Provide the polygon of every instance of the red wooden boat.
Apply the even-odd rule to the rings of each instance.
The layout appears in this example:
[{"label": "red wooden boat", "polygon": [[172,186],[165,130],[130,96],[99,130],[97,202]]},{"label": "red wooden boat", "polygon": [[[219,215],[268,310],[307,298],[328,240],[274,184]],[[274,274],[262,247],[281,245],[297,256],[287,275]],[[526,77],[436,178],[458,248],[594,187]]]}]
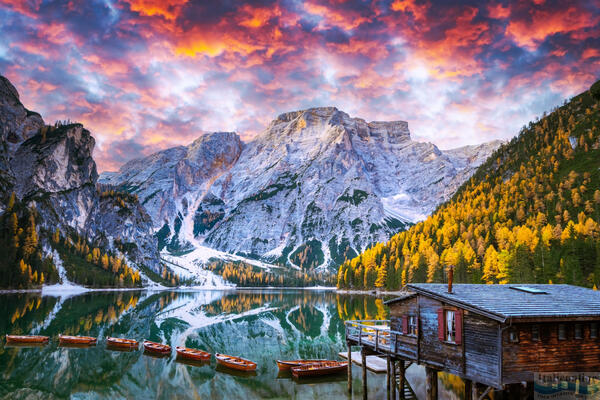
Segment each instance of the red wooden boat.
[{"label": "red wooden boat", "polygon": [[315,377],[339,373],[347,371],[347,361],[325,361],[325,362],[310,364],[303,365],[291,368],[292,374],[295,378],[306,377]]},{"label": "red wooden boat", "polygon": [[137,349],[139,345],[138,341],[137,341],[133,339],[127,339],[119,338],[109,337],[105,340],[107,341],[107,345],[112,347],[124,349],[133,349],[133,348]]},{"label": "red wooden boat", "polygon": [[211,359],[211,353],[206,352],[198,349],[187,348],[183,347],[176,347],[177,357],[185,359],[196,361],[207,361]]},{"label": "red wooden boat", "polygon": [[97,340],[98,339],[94,337],[82,336],[72,336],[59,334],[59,344],[64,345],[64,344],[79,345],[89,345],[96,344]]},{"label": "red wooden boat", "polygon": [[257,366],[255,362],[238,357],[232,356],[216,353],[215,356],[218,364],[234,369],[242,371],[255,371]]},{"label": "red wooden boat", "polygon": [[278,367],[280,371],[285,371],[289,370],[293,367],[310,364],[325,362],[329,360],[315,359],[317,360],[276,360]]},{"label": "red wooden boat", "polygon": [[156,354],[167,355],[171,354],[171,346],[146,340],[143,343],[145,351],[151,352]]},{"label": "red wooden boat", "polygon": [[39,344],[44,344],[49,341],[49,337],[45,336],[27,335],[6,335],[6,343],[16,343]]}]

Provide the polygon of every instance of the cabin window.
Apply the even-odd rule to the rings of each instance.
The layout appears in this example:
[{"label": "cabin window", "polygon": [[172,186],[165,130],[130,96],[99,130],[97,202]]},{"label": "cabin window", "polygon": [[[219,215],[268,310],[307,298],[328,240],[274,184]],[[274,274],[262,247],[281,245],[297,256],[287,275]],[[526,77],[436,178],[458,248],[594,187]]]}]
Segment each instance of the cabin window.
[{"label": "cabin window", "polygon": [[532,325],[532,341],[540,341],[540,329],[538,325],[534,325],[533,327]]},{"label": "cabin window", "polygon": [[455,311],[450,310],[446,310],[446,340],[453,343],[456,342],[456,332],[455,315]]},{"label": "cabin window", "polygon": [[566,325],[564,324],[559,324],[558,327],[558,339],[561,340],[566,340]]},{"label": "cabin window", "polygon": [[583,339],[583,331],[582,324],[575,324],[574,329],[574,338],[577,339]]},{"label": "cabin window", "polygon": [[592,339],[596,339],[598,336],[598,323],[594,322],[593,321],[590,325],[590,338]]},{"label": "cabin window", "polygon": [[418,335],[417,334],[417,320],[416,316],[409,316],[408,319],[408,334],[414,336]]},{"label": "cabin window", "polygon": [[438,329],[438,336],[439,340],[448,343],[459,345],[461,345],[463,340],[462,333],[463,324],[462,323],[462,314],[461,310],[439,308],[437,311]]},{"label": "cabin window", "polygon": [[519,337],[518,330],[514,328],[513,328],[509,330],[509,341],[512,343],[518,343],[519,341]]}]

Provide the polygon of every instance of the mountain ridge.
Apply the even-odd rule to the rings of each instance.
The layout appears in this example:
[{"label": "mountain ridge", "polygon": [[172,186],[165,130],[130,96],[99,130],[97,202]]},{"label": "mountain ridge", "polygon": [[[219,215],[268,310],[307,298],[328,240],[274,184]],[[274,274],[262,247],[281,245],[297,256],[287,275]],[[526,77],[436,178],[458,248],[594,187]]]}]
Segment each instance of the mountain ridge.
[{"label": "mountain ridge", "polygon": [[[30,287],[48,283],[59,283],[63,278],[90,286],[109,284],[135,286],[140,284],[140,270],[159,275],[162,271],[156,241],[150,231],[152,221],[134,196],[124,196],[113,192],[100,190],[97,186],[98,175],[92,154],[96,142],[90,132],[79,123],[59,122],[51,126],[45,124],[40,114],[27,110],[20,101],[18,92],[7,78],[0,76],[0,132],[2,139],[0,150],[0,246],[7,255],[0,264],[3,275],[0,286]],[[64,265],[63,256],[69,258],[68,271],[56,271]]]},{"label": "mountain ridge", "polygon": [[[101,174],[100,181],[136,193],[152,217],[162,248],[170,252],[188,251],[199,245],[297,267],[328,267],[374,242],[385,238],[433,210],[440,197],[448,196],[496,146],[499,142],[459,148],[451,152],[440,151],[433,143],[412,142],[406,121],[366,121],[360,118],[354,118],[334,107],[318,107],[279,114],[255,139],[245,143],[234,133],[206,133],[187,146],[179,146],[128,162],[117,172]],[[198,171],[198,165],[184,161],[194,142],[196,151],[207,160],[220,159],[222,169]],[[204,141],[218,143],[221,147],[207,151]],[[426,174],[418,176],[420,167],[426,168]]]},{"label": "mountain ridge", "polygon": [[455,266],[454,277],[457,282],[476,283],[563,283],[594,287],[600,285],[600,132],[600,80],[587,91],[583,92],[524,127],[517,136],[494,152],[454,194],[424,221],[365,251],[361,255],[343,263],[338,271],[338,287],[367,289],[374,288],[398,289],[408,282],[444,282],[447,266]]}]

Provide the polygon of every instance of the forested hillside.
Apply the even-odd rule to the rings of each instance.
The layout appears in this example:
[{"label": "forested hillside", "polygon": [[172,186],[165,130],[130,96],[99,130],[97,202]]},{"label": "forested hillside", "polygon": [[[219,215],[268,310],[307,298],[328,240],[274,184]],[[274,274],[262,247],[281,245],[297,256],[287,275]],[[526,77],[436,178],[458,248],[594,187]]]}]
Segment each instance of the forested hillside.
[{"label": "forested hillside", "polygon": [[455,265],[455,279],[460,283],[507,283],[511,282],[568,283],[592,287],[600,283],[600,80],[590,89],[522,129],[519,135],[496,151],[458,191],[451,200],[441,206],[429,217],[409,230],[396,235],[385,244],[378,244],[357,257],[342,264],[338,272],[338,286],[346,288],[377,288],[396,289],[408,282],[444,282],[447,266]]},{"label": "forested hillside", "polygon": [[[54,255],[58,254],[69,281],[91,287],[132,287],[141,286],[140,273],[128,265],[124,257],[107,250],[97,243],[93,243],[73,230],[62,232],[57,227],[52,233],[39,225],[40,216],[36,209],[28,207],[11,194],[6,210],[0,217],[0,252],[3,256],[0,260],[0,288],[26,289],[40,287],[44,284],[59,283],[59,278]],[[123,202],[121,196],[116,199]]]}]

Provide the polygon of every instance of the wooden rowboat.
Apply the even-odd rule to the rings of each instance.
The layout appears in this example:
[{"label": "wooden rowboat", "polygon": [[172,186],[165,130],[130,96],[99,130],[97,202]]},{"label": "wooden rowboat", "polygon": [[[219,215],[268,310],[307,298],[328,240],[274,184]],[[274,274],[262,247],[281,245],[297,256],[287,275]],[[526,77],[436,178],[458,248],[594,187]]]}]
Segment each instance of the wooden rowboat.
[{"label": "wooden rowboat", "polygon": [[293,367],[309,364],[320,363],[328,361],[328,360],[317,359],[315,360],[276,360],[279,370],[282,371],[290,370]]},{"label": "wooden rowboat", "polygon": [[45,336],[27,335],[6,335],[6,343],[16,343],[39,344],[44,344],[49,341],[49,337]]},{"label": "wooden rowboat", "polygon": [[176,347],[177,357],[197,361],[207,361],[211,359],[211,353],[206,352],[198,349],[187,348],[183,347]]},{"label": "wooden rowboat", "polygon": [[310,364],[303,365],[291,368],[292,374],[295,378],[308,377],[315,377],[339,373],[347,371],[348,361],[326,361],[326,362]]},{"label": "wooden rowboat", "polygon": [[242,371],[255,371],[257,366],[255,362],[238,357],[232,356],[216,353],[215,356],[218,364],[234,369]]},{"label": "wooden rowboat", "polygon": [[62,345],[68,344],[73,345],[91,345],[96,344],[97,338],[93,337],[83,336],[71,336],[59,334],[59,344]]},{"label": "wooden rowboat", "polygon": [[138,348],[139,344],[136,340],[132,339],[128,339],[109,337],[105,340],[107,341],[107,345],[115,348],[128,349]]},{"label": "wooden rowboat", "polygon": [[145,351],[152,353],[164,355],[167,355],[171,354],[171,346],[146,340],[143,343]]}]

